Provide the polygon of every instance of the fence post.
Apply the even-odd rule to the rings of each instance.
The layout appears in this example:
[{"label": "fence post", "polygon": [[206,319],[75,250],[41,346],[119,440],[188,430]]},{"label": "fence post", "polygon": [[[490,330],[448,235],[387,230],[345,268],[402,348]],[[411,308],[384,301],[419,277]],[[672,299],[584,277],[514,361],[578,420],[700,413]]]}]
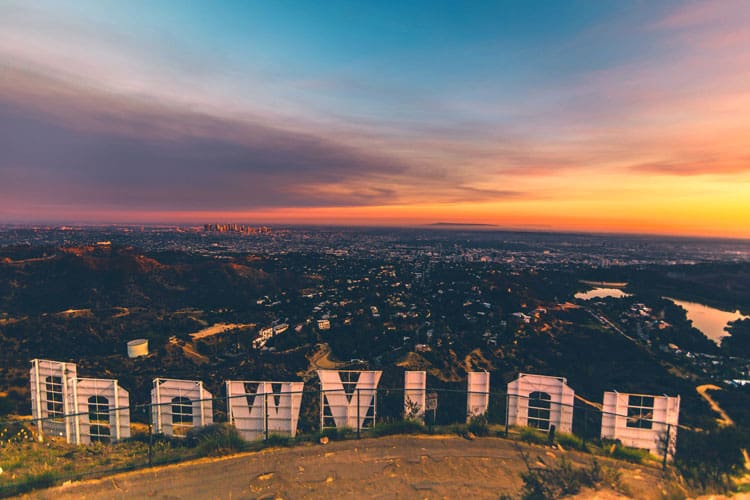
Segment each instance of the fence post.
[{"label": "fence post", "polygon": [[149,412],[148,407],[144,407],[145,412],[149,413],[149,431],[148,454],[148,463],[149,467],[153,467],[153,411]]},{"label": "fence post", "polygon": [[671,424],[667,424],[667,428],[666,437],[664,443],[664,449],[662,467],[665,471],[667,467],[667,461],[669,449],[670,442]]},{"label": "fence post", "polygon": [[41,390],[39,368],[39,364],[38,360],[33,362],[34,376],[35,374],[34,381],[35,383],[34,392],[36,395],[36,399],[37,417],[36,421],[38,434],[38,438],[39,442],[43,442],[44,438],[43,427],[41,416],[42,415],[41,410],[42,403],[41,396],[42,392]]},{"label": "fence post", "polygon": [[264,391],[264,429],[265,441],[267,441],[269,436],[268,427],[268,416],[269,418],[268,409],[268,393]]},{"label": "fence post", "polygon": [[361,435],[360,434],[361,429],[360,412],[360,389],[358,388],[356,389],[357,393],[357,439],[360,439]]},{"label": "fence post", "polygon": [[[433,427],[437,425],[437,405],[436,405],[432,412],[432,425]],[[439,393],[440,392],[436,393],[439,394]]]},{"label": "fence post", "polygon": [[509,394],[505,393],[505,437],[507,438],[509,434]]},{"label": "fence post", "polygon": [[582,446],[585,450],[586,446],[586,443],[588,431],[588,408],[585,406],[583,406],[584,414],[584,429],[582,439]]}]

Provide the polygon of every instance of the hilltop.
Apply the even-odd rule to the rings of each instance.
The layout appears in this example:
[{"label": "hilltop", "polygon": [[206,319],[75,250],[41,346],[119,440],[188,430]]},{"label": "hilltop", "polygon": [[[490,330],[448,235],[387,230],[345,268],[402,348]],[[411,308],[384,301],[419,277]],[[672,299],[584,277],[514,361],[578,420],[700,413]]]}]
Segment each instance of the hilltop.
[{"label": "hilltop", "polygon": [[[203,459],[182,464],[115,475],[103,479],[71,484],[48,490],[34,492],[34,497],[43,499],[168,497],[173,498],[341,498],[346,497],[391,498],[449,498],[459,495],[469,498],[496,498],[502,495],[517,495],[523,486],[520,474],[527,469],[521,453],[527,453],[533,467],[553,467],[563,456],[576,468],[590,467],[592,456],[574,452],[521,444],[498,438],[483,438],[472,441],[454,436],[391,436],[353,441],[332,442],[326,445],[312,444],[290,448],[274,449],[215,459]],[[599,484],[598,498],[622,498],[624,494],[637,498],[656,498],[676,488],[663,479],[660,469],[602,458],[597,458],[608,479]],[[593,494],[591,488],[582,490],[581,497],[588,498]]]},{"label": "hilltop", "polygon": [[246,266],[256,258],[250,255],[220,260],[201,258],[181,252],[162,252],[147,254],[128,246],[91,245],[53,248],[33,248],[13,247],[0,249],[0,304],[3,312],[18,315],[52,313],[69,309],[100,309],[116,307],[147,307],[162,308],[235,306],[277,289],[279,283],[259,266]]}]

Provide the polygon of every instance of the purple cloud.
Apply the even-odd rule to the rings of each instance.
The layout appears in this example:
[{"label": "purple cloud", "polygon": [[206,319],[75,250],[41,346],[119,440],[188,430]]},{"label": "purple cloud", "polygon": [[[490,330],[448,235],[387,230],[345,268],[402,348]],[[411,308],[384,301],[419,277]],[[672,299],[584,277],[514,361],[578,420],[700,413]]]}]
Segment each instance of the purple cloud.
[{"label": "purple cloud", "polygon": [[[27,201],[112,207],[181,210],[223,209],[227,210],[282,206],[326,206],[386,203],[396,195],[392,188],[384,185],[388,178],[402,174],[408,167],[403,163],[386,155],[362,151],[326,137],[173,109],[119,96],[104,95],[73,87],[61,89],[45,88],[62,82],[43,82],[17,73],[12,81],[30,86],[25,89],[0,87],[0,174],[5,180],[0,187],[0,197],[9,200],[22,193]],[[327,196],[314,187],[327,184],[340,186],[335,195]]]}]

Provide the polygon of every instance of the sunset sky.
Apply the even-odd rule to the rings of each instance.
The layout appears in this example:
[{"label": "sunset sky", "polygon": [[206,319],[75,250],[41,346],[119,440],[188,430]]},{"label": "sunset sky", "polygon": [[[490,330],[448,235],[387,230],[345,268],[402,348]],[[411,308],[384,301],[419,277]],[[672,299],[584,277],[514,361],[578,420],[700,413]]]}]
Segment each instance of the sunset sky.
[{"label": "sunset sky", "polygon": [[513,229],[680,234],[750,238],[750,1],[701,2],[634,1],[370,1],[55,1],[0,0],[0,223],[86,222],[153,223],[221,222],[410,225],[443,222],[485,223]]}]

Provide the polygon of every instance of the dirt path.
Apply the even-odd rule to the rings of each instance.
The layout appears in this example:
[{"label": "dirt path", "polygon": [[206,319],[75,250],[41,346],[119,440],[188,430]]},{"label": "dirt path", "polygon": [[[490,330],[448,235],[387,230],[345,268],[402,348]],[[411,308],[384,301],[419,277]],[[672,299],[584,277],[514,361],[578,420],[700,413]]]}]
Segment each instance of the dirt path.
[{"label": "dirt path", "polygon": [[126,307],[114,307],[113,309],[117,310],[118,312],[111,316],[112,319],[120,318],[128,316],[131,314],[130,309]]},{"label": "dirt path", "polygon": [[713,411],[717,412],[721,416],[717,420],[720,426],[733,426],[734,422],[729,416],[708,393],[708,391],[712,391],[721,390],[721,388],[712,384],[706,384],[696,387],[696,392],[707,401]]},{"label": "dirt path", "polygon": [[324,343],[319,345],[319,349],[310,357],[310,370],[311,372],[318,369],[336,369],[346,364],[339,361],[335,361],[331,359],[331,351],[329,345]]},{"label": "dirt path", "polygon": [[[269,450],[219,459],[206,459],[184,464],[116,475],[102,479],[34,492],[34,498],[61,500],[101,498],[209,498],[213,499],[262,498],[432,498],[497,498],[502,494],[516,494],[523,484],[518,473],[525,469],[517,446],[529,452],[533,460],[552,464],[563,452],[544,447],[532,447],[497,438],[483,438],[471,441],[453,436],[392,436],[358,441],[335,442]],[[661,490],[660,470],[601,459],[601,463],[621,470],[623,482],[635,498],[656,498]],[[589,463],[592,457],[572,452],[564,453],[575,464]],[[618,496],[610,491],[600,498],[614,498]]]}]

